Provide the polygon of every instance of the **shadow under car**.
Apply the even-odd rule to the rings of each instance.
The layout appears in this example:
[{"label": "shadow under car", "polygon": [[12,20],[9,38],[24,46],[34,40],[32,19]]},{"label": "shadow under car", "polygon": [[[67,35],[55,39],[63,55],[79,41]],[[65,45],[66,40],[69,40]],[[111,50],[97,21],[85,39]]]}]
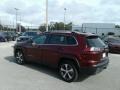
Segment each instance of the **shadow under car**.
[{"label": "shadow under car", "polygon": [[[60,76],[58,74],[58,70],[56,69],[54,69],[44,65],[31,62],[29,62],[29,63],[22,66],[33,69],[38,71],[42,73],[44,73],[48,75],[61,80]],[[79,77],[77,81],[75,82],[81,82],[88,78],[90,75],[81,74],[80,76],[79,74]],[[16,64],[16,62],[14,56],[8,56],[4,58],[8,61]]]}]

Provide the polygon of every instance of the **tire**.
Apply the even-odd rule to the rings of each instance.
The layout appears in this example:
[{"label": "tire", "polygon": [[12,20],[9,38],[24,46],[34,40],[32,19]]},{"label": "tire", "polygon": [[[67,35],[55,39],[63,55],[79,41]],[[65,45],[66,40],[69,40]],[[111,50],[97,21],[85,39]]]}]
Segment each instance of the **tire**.
[{"label": "tire", "polygon": [[74,63],[70,61],[66,61],[62,62],[59,66],[59,73],[62,79],[67,82],[72,82],[78,80],[78,71]]},{"label": "tire", "polygon": [[16,63],[20,64],[21,65],[25,64],[25,61],[24,56],[22,51],[18,50],[19,51],[16,51],[15,55]]}]

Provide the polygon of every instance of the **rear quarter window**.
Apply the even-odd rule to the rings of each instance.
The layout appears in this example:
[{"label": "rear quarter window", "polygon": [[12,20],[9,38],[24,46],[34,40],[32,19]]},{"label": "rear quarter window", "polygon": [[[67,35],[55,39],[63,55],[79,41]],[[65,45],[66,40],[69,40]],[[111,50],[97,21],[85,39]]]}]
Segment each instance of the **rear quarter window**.
[{"label": "rear quarter window", "polygon": [[73,45],[77,44],[77,43],[74,37],[70,36],[68,36],[66,37],[67,45]]}]

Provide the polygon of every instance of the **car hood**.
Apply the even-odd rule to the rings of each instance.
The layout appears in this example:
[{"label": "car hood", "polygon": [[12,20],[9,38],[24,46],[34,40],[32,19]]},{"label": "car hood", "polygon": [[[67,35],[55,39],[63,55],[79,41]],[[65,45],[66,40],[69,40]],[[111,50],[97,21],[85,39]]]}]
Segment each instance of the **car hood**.
[{"label": "car hood", "polygon": [[120,43],[109,43],[109,45],[120,46]]}]

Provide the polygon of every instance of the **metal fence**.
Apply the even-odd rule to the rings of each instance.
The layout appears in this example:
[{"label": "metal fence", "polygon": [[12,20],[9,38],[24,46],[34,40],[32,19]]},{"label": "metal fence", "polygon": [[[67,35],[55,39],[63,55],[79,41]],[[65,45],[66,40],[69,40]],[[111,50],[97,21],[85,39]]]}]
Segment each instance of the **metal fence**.
[{"label": "metal fence", "polygon": [[[76,31],[85,32],[94,33],[100,35],[102,35],[104,33],[105,34],[109,34],[107,33],[112,32],[116,34],[114,35],[119,35],[120,37],[120,28],[100,28],[86,27],[72,27],[72,31]],[[5,25],[0,27],[0,31],[9,31],[18,32],[31,31],[40,31],[39,28],[39,26],[22,26],[16,29],[16,26],[12,25]]]},{"label": "metal fence", "polygon": [[77,31],[84,32],[93,33],[98,35],[102,35],[104,33],[106,35],[110,32],[112,32],[116,35],[120,35],[120,28],[100,28],[86,27],[72,27],[72,31]]},{"label": "metal fence", "polygon": [[5,25],[0,27],[0,31],[5,31],[18,32],[31,31],[39,31],[39,26],[18,26],[16,29],[16,26],[12,25]]},{"label": "metal fence", "polygon": [[16,28],[12,25],[5,25],[0,27],[0,31],[15,31]]}]

